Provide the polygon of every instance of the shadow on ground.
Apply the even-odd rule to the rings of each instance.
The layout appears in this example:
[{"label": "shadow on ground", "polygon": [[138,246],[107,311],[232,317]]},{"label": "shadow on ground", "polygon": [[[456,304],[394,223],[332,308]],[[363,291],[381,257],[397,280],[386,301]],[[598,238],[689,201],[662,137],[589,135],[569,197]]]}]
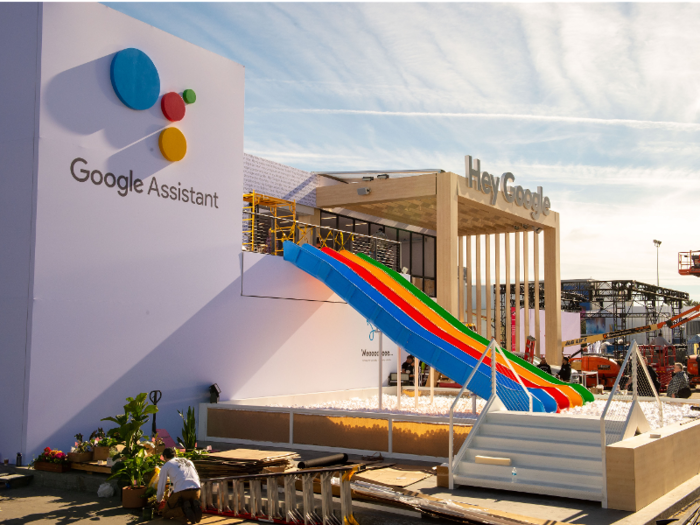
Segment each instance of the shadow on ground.
[{"label": "shadow on ground", "polygon": [[31,524],[36,522],[51,523],[62,525],[90,521],[102,521],[118,523],[135,523],[140,521],[141,515],[122,508],[119,498],[99,498],[91,493],[81,493],[52,489],[49,494],[46,489],[31,486],[0,492],[0,521],[5,525]]}]

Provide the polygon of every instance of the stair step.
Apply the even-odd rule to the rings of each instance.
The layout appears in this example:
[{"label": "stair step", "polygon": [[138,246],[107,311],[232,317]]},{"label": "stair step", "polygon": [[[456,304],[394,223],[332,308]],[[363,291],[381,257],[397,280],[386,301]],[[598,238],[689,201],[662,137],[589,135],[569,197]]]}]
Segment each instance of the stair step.
[{"label": "stair step", "polygon": [[539,438],[484,436],[481,432],[477,432],[471,441],[470,448],[481,449],[493,449],[503,451],[515,451],[531,453],[544,453],[553,455],[568,456],[575,456],[581,458],[602,460],[600,439],[597,444],[580,443],[544,440]]},{"label": "stair step", "polygon": [[600,431],[587,430],[583,429],[551,428],[546,428],[503,423],[499,422],[497,423],[491,422],[488,418],[480,426],[478,430],[478,436],[505,437],[511,437],[537,439],[541,439],[551,441],[561,441],[573,443],[590,444],[600,443]]},{"label": "stair step", "polygon": [[517,412],[498,411],[487,413],[485,422],[532,427],[543,428],[550,428],[574,430],[584,430],[600,432],[600,418],[595,416],[569,416],[553,413],[535,413]]},{"label": "stair step", "polygon": [[[595,473],[570,470],[555,470],[520,466],[514,465],[517,469],[517,485],[524,484],[541,484],[544,480],[550,484],[601,490],[602,486],[602,471]],[[458,466],[456,476],[465,476],[475,479],[483,479],[488,478],[512,485],[516,485],[511,482],[513,466],[504,466],[484,464],[479,464],[468,462],[461,462]],[[509,490],[518,490],[512,488]]]},{"label": "stair step", "polygon": [[515,483],[497,478],[480,477],[476,478],[470,476],[460,475],[455,475],[454,479],[456,485],[470,486],[529,493],[562,497],[592,501],[602,501],[602,487],[590,488],[573,485],[566,485],[558,483],[532,482],[524,482],[521,480]]},{"label": "stair step", "polygon": [[547,471],[580,472],[602,474],[602,461],[600,457],[596,459],[588,458],[582,458],[572,454],[564,456],[547,453],[534,453],[517,449],[506,450],[487,447],[470,447],[466,452],[463,461],[466,463],[475,463],[475,458],[477,455],[494,457],[507,458],[511,459],[511,467],[521,468],[526,467],[532,468],[545,467]]}]

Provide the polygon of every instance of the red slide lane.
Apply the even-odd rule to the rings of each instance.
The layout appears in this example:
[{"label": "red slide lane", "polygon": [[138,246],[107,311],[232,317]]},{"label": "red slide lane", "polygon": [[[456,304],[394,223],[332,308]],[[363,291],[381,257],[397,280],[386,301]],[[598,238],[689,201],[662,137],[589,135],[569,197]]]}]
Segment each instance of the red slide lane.
[{"label": "red slide lane", "polygon": [[[478,360],[482,356],[476,350],[443,331],[404,300],[368,271],[330,248],[322,248],[323,252],[347,266],[403,311],[424,328],[437,337],[456,347]],[[555,387],[543,387],[524,378],[520,378],[525,386],[529,388],[535,388],[544,390],[554,398],[560,410],[570,407],[569,398]],[[518,382],[509,368],[497,362],[497,371],[515,382]],[[483,362],[490,366],[490,358],[486,357]]]}]

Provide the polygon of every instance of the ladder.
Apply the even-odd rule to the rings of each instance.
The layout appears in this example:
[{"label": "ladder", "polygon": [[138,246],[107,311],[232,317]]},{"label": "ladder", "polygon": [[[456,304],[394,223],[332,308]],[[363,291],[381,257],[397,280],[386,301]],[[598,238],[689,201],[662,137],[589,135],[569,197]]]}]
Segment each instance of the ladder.
[{"label": "ladder", "polygon": [[[213,514],[252,520],[286,524],[323,525],[357,525],[352,510],[352,495],[350,479],[361,467],[356,465],[261,474],[213,478],[202,480],[200,502],[203,512]],[[340,518],[333,513],[333,485],[339,485],[339,490],[341,503]],[[314,494],[314,479],[320,477],[321,497],[320,510],[316,505]],[[302,490],[301,506],[297,500],[297,479],[301,480]],[[283,492],[283,498],[280,502],[280,488]],[[265,495],[263,498],[263,482],[265,486]]]}]

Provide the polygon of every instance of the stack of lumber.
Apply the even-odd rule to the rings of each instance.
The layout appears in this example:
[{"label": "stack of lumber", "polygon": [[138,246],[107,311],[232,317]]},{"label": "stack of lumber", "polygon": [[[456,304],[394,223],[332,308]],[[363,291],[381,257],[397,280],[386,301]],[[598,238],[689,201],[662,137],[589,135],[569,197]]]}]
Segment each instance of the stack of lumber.
[{"label": "stack of lumber", "polygon": [[205,458],[193,461],[201,479],[257,474],[262,473],[264,469],[285,470],[292,465],[292,460],[298,457],[296,453],[288,451],[272,451],[244,449],[234,449],[230,450],[212,453]]}]

